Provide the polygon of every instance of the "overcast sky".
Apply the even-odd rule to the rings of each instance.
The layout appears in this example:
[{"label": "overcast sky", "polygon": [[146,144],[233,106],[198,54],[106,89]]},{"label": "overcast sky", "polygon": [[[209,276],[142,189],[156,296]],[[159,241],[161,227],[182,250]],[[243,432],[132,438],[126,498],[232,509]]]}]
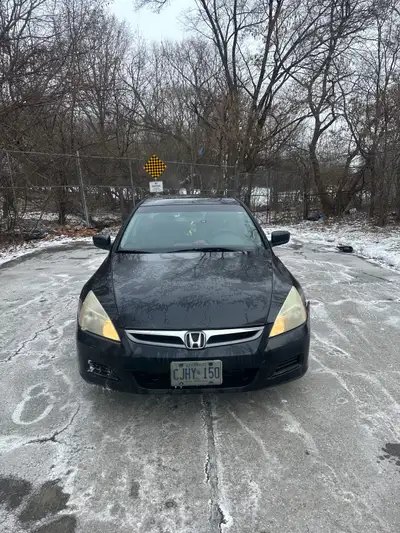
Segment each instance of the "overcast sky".
[{"label": "overcast sky", "polygon": [[149,9],[144,8],[138,11],[134,11],[134,0],[114,0],[114,3],[110,5],[110,11],[114,13],[120,20],[126,20],[130,25],[133,30],[139,30],[139,33],[146,39],[152,41],[159,41],[167,39],[179,40],[185,36],[185,31],[182,23],[177,20],[181,14],[184,8],[188,5],[187,0],[172,0],[169,6],[165,7],[160,14],[156,14]]}]

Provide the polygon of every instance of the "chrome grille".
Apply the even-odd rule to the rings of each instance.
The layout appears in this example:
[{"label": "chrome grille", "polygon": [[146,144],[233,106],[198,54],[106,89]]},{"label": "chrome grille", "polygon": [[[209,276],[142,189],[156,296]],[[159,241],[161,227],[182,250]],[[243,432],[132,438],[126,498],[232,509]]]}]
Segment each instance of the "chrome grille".
[{"label": "chrome grille", "polygon": [[229,329],[199,330],[126,330],[128,338],[135,343],[158,346],[182,348],[189,348],[185,343],[185,336],[188,332],[193,333],[203,332],[205,335],[206,340],[204,348],[221,346],[241,343],[255,340],[260,337],[264,329],[264,326],[256,326],[258,327]]}]

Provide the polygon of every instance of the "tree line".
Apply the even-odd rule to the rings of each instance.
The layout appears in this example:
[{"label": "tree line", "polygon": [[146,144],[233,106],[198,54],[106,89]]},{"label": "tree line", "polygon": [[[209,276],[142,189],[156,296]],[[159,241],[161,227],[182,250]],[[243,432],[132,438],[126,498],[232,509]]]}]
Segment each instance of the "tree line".
[{"label": "tree line", "polygon": [[[65,185],[78,175],[74,153],[105,158],[91,161],[95,184],[109,185],[111,174],[129,175],[125,159],[140,162],[154,152],[177,163],[167,176],[174,188],[186,183],[197,189],[234,190],[249,204],[254,187],[264,184],[283,193],[296,192],[302,197],[308,214],[307,198],[318,197],[321,211],[326,217],[343,214],[355,205],[367,205],[369,217],[384,226],[393,214],[400,221],[400,55],[400,13],[398,0],[190,0],[186,15],[187,35],[180,41],[150,44],[109,13],[106,2],[95,0],[0,0],[0,186],[3,217],[16,209],[18,185],[55,185],[57,208],[65,221],[68,195]],[[130,171],[137,187],[147,182],[136,163]],[[163,10],[164,0],[143,0],[140,4]],[[59,154],[42,158],[32,153]],[[264,178],[273,175],[272,183]]]}]

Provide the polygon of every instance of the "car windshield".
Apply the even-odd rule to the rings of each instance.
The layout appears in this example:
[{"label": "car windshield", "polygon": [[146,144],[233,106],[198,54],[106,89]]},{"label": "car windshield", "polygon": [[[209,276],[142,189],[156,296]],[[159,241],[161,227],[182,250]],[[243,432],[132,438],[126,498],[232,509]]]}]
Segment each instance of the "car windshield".
[{"label": "car windshield", "polygon": [[172,204],[164,206],[156,205],[141,206],[132,217],[122,236],[119,247],[119,251],[134,252],[171,252],[195,250],[246,251],[265,247],[256,227],[246,211],[240,204],[197,204]]}]

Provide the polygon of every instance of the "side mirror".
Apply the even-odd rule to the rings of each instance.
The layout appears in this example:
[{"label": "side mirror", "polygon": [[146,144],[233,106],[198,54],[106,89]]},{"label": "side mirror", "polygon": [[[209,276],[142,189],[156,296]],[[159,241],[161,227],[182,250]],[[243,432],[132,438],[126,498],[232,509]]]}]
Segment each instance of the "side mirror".
[{"label": "side mirror", "polygon": [[110,250],[111,248],[111,239],[110,235],[106,235],[98,234],[93,236],[93,242],[96,247],[102,249],[106,250]]},{"label": "side mirror", "polygon": [[271,233],[271,245],[272,247],[282,245],[288,243],[290,239],[290,232],[286,231],[275,231]]}]

